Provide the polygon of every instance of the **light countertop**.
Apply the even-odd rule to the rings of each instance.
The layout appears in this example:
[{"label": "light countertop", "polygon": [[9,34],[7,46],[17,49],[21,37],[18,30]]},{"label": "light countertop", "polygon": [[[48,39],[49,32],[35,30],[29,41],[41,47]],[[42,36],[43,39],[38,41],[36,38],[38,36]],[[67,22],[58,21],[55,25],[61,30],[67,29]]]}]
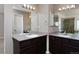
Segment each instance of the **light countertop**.
[{"label": "light countertop", "polygon": [[43,33],[24,33],[20,34],[15,34],[11,37],[19,41],[28,40],[29,39],[36,38],[41,36],[45,36],[47,34]]},{"label": "light countertop", "polygon": [[48,35],[59,37],[66,38],[70,39],[79,40],[79,34],[75,33],[77,34],[73,34],[67,33],[68,34],[64,33],[52,33]]}]

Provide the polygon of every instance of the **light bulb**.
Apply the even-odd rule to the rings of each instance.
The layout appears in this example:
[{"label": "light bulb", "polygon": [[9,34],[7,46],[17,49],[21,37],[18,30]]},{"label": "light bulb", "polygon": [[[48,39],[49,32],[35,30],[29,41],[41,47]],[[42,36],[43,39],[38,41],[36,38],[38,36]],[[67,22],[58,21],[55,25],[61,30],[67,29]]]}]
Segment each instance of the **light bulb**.
[{"label": "light bulb", "polygon": [[66,9],[64,6],[62,9]]},{"label": "light bulb", "polygon": [[75,5],[71,5],[71,8],[75,8]]},{"label": "light bulb", "polygon": [[35,7],[33,7],[33,10],[35,10]]},{"label": "light bulb", "polygon": [[58,10],[61,11],[63,9],[59,8]]},{"label": "light bulb", "polygon": [[31,18],[31,16],[28,17]]},{"label": "light bulb", "polygon": [[30,6],[28,4],[27,6],[28,10]]},{"label": "light bulb", "polygon": [[30,10],[31,9],[34,7],[30,6]]},{"label": "light bulb", "polygon": [[25,7],[23,8],[26,8],[26,4],[22,5]]},{"label": "light bulb", "polygon": [[67,6],[68,9],[71,7]]}]

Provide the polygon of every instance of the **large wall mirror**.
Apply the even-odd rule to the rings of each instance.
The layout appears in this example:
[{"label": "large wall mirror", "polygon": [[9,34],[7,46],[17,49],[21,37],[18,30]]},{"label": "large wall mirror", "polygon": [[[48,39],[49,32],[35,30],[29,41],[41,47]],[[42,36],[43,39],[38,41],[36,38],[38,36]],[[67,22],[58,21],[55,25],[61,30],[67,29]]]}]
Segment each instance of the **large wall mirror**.
[{"label": "large wall mirror", "polygon": [[[56,30],[54,32],[60,32],[65,33],[63,32],[68,33],[73,33],[71,34],[78,33],[79,31],[79,6],[77,3],[76,5],[70,4],[54,4],[53,7],[53,11],[52,9],[53,13],[52,11],[53,16],[52,14],[53,20],[52,18],[53,23],[50,27],[54,28],[53,30],[54,30],[55,29]],[[58,28],[56,29],[55,28]]]},{"label": "large wall mirror", "polygon": [[13,34],[14,34],[18,33],[16,34],[24,33],[28,33],[30,31],[31,27],[31,12],[25,12],[17,10],[14,10],[14,14],[13,27]]}]

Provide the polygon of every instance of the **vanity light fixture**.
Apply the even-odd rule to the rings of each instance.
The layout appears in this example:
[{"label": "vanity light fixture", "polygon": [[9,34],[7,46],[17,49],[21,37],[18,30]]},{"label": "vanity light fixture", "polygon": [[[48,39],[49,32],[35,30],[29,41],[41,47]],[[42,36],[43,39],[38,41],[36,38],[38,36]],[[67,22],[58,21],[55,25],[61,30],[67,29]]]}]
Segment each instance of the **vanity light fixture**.
[{"label": "vanity light fixture", "polygon": [[59,11],[68,9],[75,8],[75,5],[67,5],[66,7],[62,7],[58,9]]},{"label": "vanity light fixture", "polygon": [[35,6],[34,8],[33,6],[24,4],[23,7],[24,8],[28,9],[29,10],[35,10]]}]

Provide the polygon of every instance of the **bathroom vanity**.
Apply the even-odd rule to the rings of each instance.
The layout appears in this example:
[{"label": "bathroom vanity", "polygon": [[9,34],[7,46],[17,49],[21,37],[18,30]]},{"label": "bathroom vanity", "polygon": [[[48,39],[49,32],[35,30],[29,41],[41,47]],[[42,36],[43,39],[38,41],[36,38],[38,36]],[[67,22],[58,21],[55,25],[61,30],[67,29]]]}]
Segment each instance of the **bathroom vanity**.
[{"label": "bathroom vanity", "polygon": [[77,54],[78,53],[79,55],[79,34],[72,34],[74,35],[70,34],[64,34],[60,33],[56,33],[54,34],[50,34],[49,37],[49,49],[50,53],[55,54]]},{"label": "bathroom vanity", "polygon": [[[46,44],[47,35],[42,33],[26,33],[28,34],[22,33],[24,34],[17,34],[13,35],[13,46],[14,54],[44,54],[46,51],[46,46],[47,42]],[[71,34],[57,33],[52,33],[54,34],[49,34],[49,52],[53,54],[79,54],[79,34]]]},{"label": "bathroom vanity", "polygon": [[46,51],[46,34],[36,33],[28,33],[26,34],[17,34],[13,35],[13,44],[14,54],[44,54]]}]

